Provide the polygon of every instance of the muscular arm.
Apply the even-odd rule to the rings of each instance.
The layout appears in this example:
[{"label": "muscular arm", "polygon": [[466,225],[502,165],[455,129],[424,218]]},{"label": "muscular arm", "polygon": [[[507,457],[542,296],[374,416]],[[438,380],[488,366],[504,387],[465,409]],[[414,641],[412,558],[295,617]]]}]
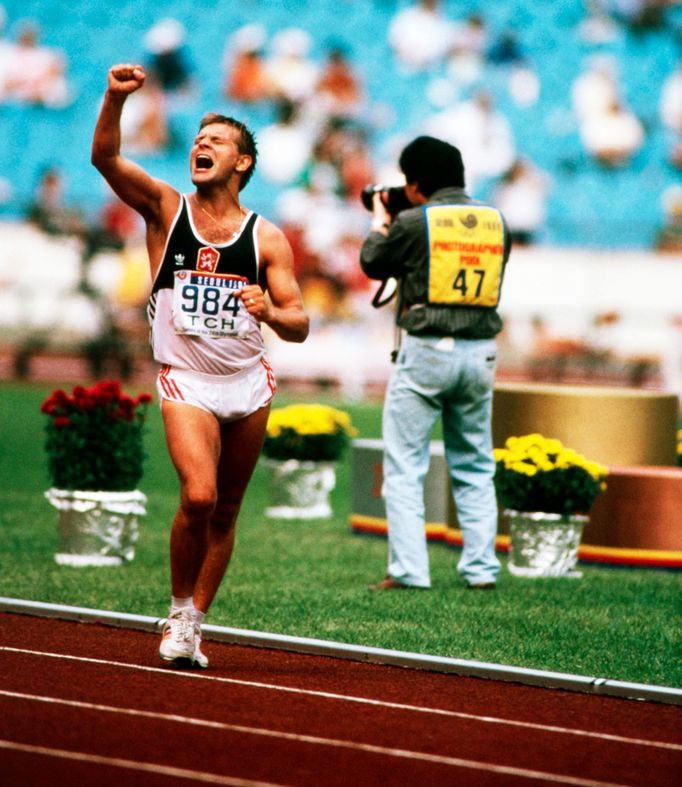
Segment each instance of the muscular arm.
[{"label": "muscular arm", "polygon": [[244,288],[241,293],[246,309],[261,321],[269,325],[279,337],[286,341],[303,342],[307,337],[309,330],[309,319],[304,310],[300,290],[294,275],[293,264],[293,252],[283,233],[268,221],[261,219],[258,234],[261,267],[264,277],[264,288],[268,294],[265,298],[260,287],[254,284]]},{"label": "muscular arm", "polygon": [[108,77],[108,87],[102,103],[92,142],[91,161],[120,198],[143,216],[147,226],[147,242],[153,274],[158,266],[165,239],[165,232],[177,209],[179,195],[170,185],[153,178],[138,165],[122,156],[120,148],[121,144],[120,121],[124,103],[128,95],[142,87],[146,76],[140,66],[119,65],[111,68]]}]

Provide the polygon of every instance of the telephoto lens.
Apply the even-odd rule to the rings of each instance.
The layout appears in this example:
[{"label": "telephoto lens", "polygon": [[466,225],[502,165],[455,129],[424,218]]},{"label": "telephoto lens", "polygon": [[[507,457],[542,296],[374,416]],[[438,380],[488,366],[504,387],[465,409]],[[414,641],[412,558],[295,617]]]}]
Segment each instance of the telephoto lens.
[{"label": "telephoto lens", "polygon": [[394,217],[401,211],[412,206],[405,193],[404,187],[391,187],[374,184],[370,184],[363,189],[361,195],[361,200],[364,207],[370,211],[373,209],[373,195],[380,192],[382,201],[389,214]]}]

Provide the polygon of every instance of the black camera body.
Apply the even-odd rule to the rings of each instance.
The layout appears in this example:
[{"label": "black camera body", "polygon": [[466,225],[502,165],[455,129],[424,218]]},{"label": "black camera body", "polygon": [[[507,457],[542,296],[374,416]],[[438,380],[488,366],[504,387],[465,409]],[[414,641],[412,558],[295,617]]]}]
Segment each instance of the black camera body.
[{"label": "black camera body", "polygon": [[361,199],[363,205],[368,211],[373,211],[373,196],[377,193],[381,194],[381,199],[388,213],[393,217],[403,210],[412,206],[408,199],[403,187],[390,187],[376,184],[372,184],[367,186],[362,190]]}]

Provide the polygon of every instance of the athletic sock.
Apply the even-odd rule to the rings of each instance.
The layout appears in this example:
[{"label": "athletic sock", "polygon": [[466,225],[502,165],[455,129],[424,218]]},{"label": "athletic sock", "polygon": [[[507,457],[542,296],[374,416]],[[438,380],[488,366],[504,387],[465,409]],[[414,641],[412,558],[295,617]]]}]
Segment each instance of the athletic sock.
[{"label": "athletic sock", "polygon": [[194,608],[193,601],[193,597],[176,597],[172,596],[171,605],[171,612],[182,610],[186,610],[193,613]]},{"label": "athletic sock", "polygon": [[205,618],[206,613],[202,612],[198,610],[194,609],[193,611],[193,615],[196,623],[200,625],[200,627],[203,623]]}]

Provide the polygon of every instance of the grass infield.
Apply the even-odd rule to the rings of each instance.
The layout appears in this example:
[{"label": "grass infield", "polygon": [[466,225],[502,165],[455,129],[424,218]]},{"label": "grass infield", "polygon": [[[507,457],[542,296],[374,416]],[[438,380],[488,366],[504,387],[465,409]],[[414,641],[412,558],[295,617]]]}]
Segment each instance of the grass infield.
[{"label": "grass infield", "polygon": [[[437,543],[430,546],[433,589],[427,592],[369,593],[367,584],[385,575],[386,540],[350,533],[350,456],[337,465],[337,486],[332,495],[334,514],[332,520],[284,521],[266,519],[262,513],[269,500],[265,469],[258,465],[241,513],[233,562],[206,622],[220,625],[384,648],[682,688],[680,606],[682,573],[662,570],[582,566],[582,579],[519,579],[502,570],[496,593],[468,592],[456,573],[457,551]],[[166,614],[169,599],[168,530],[177,502],[177,480],[166,451],[158,407],[151,406],[145,447],[149,456],[140,488],[148,497],[148,514],[142,518],[136,557],[130,565],[119,568],[62,568],[53,561],[57,545],[56,512],[42,496],[49,485],[43,443],[44,418],[38,408],[52,386],[0,384],[0,592],[2,596],[153,616]],[[305,400],[323,401],[349,411],[361,437],[380,437],[380,404],[348,404],[315,396]],[[280,393],[277,405],[291,401]]]}]

